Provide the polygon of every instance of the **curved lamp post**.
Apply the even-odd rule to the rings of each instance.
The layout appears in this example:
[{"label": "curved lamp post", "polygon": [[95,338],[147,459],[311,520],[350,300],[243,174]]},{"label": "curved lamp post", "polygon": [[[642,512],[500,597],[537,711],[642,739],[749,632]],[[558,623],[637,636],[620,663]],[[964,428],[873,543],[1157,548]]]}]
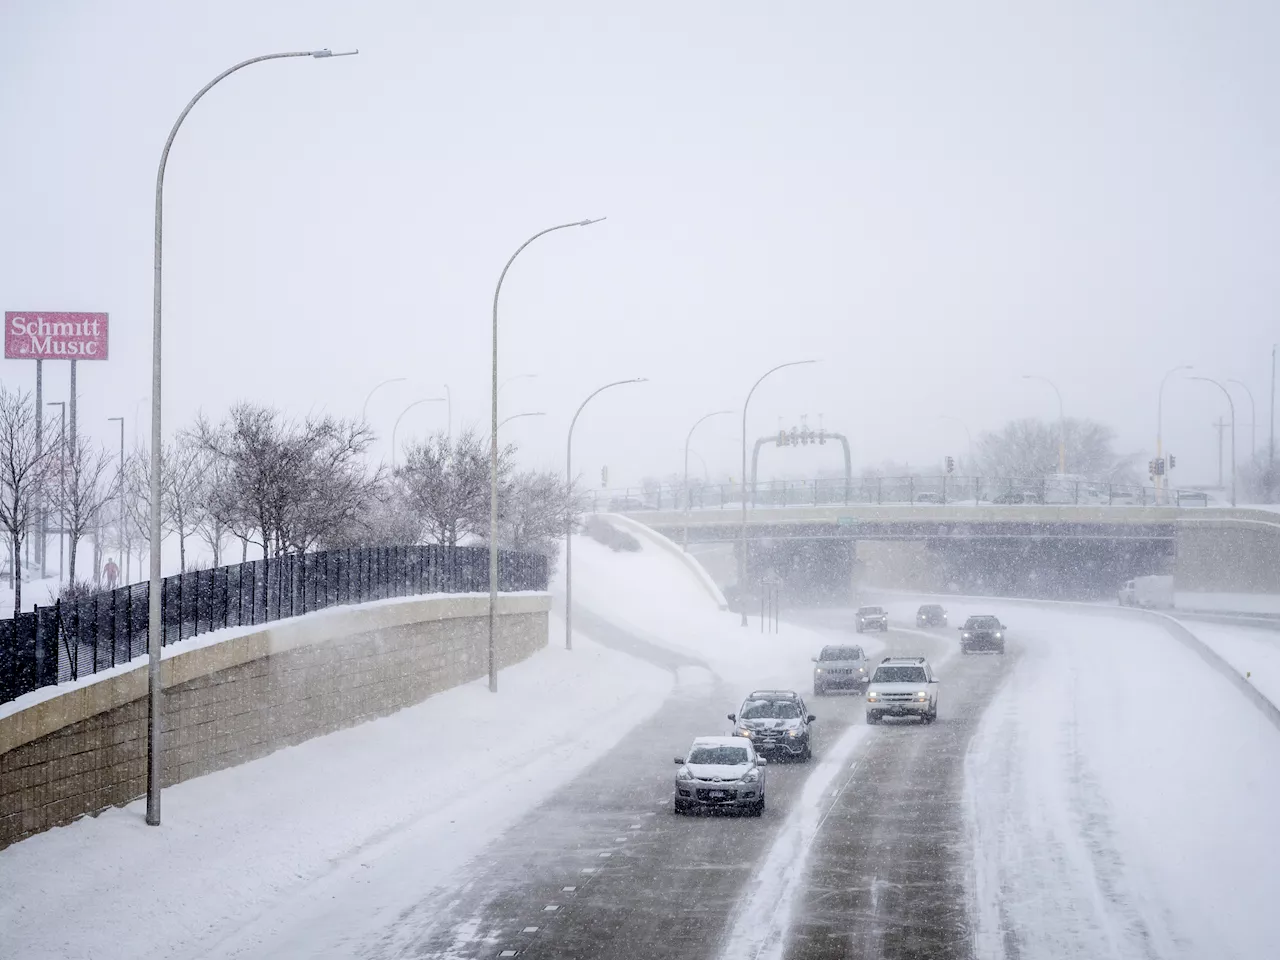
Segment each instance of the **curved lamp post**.
[{"label": "curved lamp post", "polygon": [[383,387],[392,383],[403,382],[408,378],[402,377],[395,377],[383,381],[379,383],[369,391],[362,405],[362,413],[361,417],[362,421],[367,421],[367,408],[371,398],[376,391]]},{"label": "curved lamp post", "polygon": [[[1164,388],[1170,376],[1180,371],[1193,369],[1193,365],[1179,365],[1166,372],[1161,381],[1158,397],[1158,411],[1156,459],[1163,459],[1162,420],[1162,408]],[[1164,483],[1164,474],[1157,476],[1158,489],[1163,497]]]},{"label": "curved lamp post", "polygon": [[499,441],[498,394],[499,390],[498,371],[498,305],[503,282],[513,262],[528,246],[541,237],[553,232],[573,227],[583,227],[599,222],[606,218],[597,218],[556,225],[538,232],[522,243],[506,262],[495,287],[492,311],[492,352],[490,484],[489,578],[488,655],[489,690],[497,692],[497,670],[495,637],[498,584],[498,460]]},{"label": "curved lamp post", "polygon": [[732,414],[736,411],[730,410],[721,410],[706,414],[697,420],[691,427],[687,434],[684,455],[684,472],[683,489],[686,501],[685,508],[685,523],[683,527],[683,547],[687,552],[688,538],[688,514],[691,508],[691,497],[689,491],[689,459],[691,439],[697,427],[706,420],[716,416]]},{"label": "curved lamp post", "polygon": [[391,437],[392,447],[392,467],[395,467],[397,453],[396,442],[396,435],[399,424],[405,415],[412,409],[419,405],[430,402],[446,402],[446,398],[421,398],[407,405],[401,412],[394,423]]},{"label": "curved lamp post", "polygon": [[1044,382],[1051,386],[1057,396],[1059,408],[1060,435],[1059,444],[1059,476],[1065,475],[1065,418],[1064,407],[1061,394],[1055,383],[1046,377],[1039,375],[1022,375],[1022,379],[1036,380]]},{"label": "curved lamp post", "polygon": [[741,461],[742,467],[741,483],[742,497],[741,518],[739,542],[738,577],[739,600],[741,609],[741,626],[748,627],[745,598],[746,585],[745,581],[746,571],[747,486],[746,480],[747,462],[747,417],[750,400],[755,390],[767,377],[784,368],[800,365],[814,364],[818,361],[812,359],[784,363],[771,368],[756,381],[748,392],[743,408]]},{"label": "curved lamp post", "polygon": [[1251,390],[1246,383],[1237,379],[1229,379],[1225,382],[1240,386],[1244,389],[1250,401],[1251,413],[1251,443],[1250,447],[1251,453],[1251,460],[1256,457],[1256,405]]},{"label": "curved lamp post", "polygon": [[[573,512],[571,506],[566,513],[566,537],[565,570],[566,602],[565,609],[566,631],[566,650],[572,650],[572,534]],[[577,410],[572,418],[568,433],[566,460],[566,492],[571,493],[573,480],[572,467],[572,446],[573,432],[577,419],[587,404],[596,396],[605,390],[626,384],[647,382],[647,378],[633,378],[603,385],[587,396]]]},{"label": "curved lamp post", "polygon": [[1234,403],[1228,390],[1223,384],[1214,379],[1200,376],[1188,377],[1188,379],[1211,383],[1216,386],[1222,391],[1228,402],[1231,416],[1231,506],[1236,507],[1236,421]]},{"label": "curved lamp post", "polygon": [[527,412],[511,415],[498,422],[499,429],[503,425],[512,420],[525,417],[546,416],[545,412],[542,412]]},{"label": "curved lamp post", "polygon": [[148,746],[146,822],[151,826],[160,824],[161,761],[160,736],[161,683],[160,671],[162,618],[161,593],[161,469],[162,277],[163,189],[168,157],[178,131],[189,113],[205,94],[223,79],[248,66],[270,60],[307,57],[318,59],[355,55],[356,51],[335,54],[328,49],[273,53],[244,60],[220,73],[198,91],[181,112],[173,125],[163,148],[157,171],[154,228],[153,303],[152,420],[150,463],[150,532],[153,548],[150,557],[148,636]]}]

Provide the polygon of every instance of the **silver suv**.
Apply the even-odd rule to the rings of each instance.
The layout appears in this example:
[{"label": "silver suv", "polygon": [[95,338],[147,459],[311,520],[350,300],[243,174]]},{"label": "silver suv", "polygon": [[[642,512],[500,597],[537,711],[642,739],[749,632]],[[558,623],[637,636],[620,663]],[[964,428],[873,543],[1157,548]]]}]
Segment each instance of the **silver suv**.
[{"label": "silver suv", "polygon": [[885,717],[917,717],[924,723],[932,723],[937,717],[939,681],[925,657],[911,658],[884,658],[873,674],[866,695],[866,723],[875,724]]},{"label": "silver suv", "polygon": [[682,815],[694,809],[726,808],[744,811],[752,816],[761,816],[765,805],[765,759],[758,756],[750,740],[736,737],[702,737],[695,739],[687,756],[674,758],[680,769],[676,772],[673,811]]},{"label": "silver suv", "polygon": [[829,645],[823,647],[818,657],[814,658],[813,683],[814,694],[820,696],[832,691],[841,689],[861,692],[869,680],[868,663],[862,647],[854,645]]},{"label": "silver suv", "polygon": [[881,606],[862,606],[857,609],[855,616],[855,630],[860,633],[869,630],[879,630],[883,632],[888,631],[888,624],[887,611]]}]

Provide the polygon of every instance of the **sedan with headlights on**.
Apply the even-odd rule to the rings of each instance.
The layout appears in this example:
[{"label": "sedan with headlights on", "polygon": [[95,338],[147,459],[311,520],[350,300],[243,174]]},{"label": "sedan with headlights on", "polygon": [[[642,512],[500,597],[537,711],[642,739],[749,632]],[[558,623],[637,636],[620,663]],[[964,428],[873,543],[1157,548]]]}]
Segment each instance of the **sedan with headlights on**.
[{"label": "sedan with headlights on", "polygon": [[731,809],[759,817],[765,808],[765,759],[758,756],[750,740],[740,737],[700,737],[695,740],[686,756],[674,758],[679,768],[676,773],[673,811],[677,814],[684,814],[696,809]]}]

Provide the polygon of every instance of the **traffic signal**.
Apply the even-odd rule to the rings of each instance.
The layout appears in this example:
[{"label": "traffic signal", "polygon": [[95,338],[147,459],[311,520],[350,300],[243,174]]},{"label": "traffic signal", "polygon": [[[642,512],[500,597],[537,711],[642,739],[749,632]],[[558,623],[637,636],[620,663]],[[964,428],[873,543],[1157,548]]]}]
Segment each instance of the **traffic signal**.
[{"label": "traffic signal", "polygon": [[799,432],[797,428],[793,427],[790,433],[790,441],[791,445],[799,445]]},{"label": "traffic signal", "polygon": [[1170,454],[1168,458],[1168,469],[1171,470],[1176,466],[1176,456],[1171,454]]},{"label": "traffic signal", "polygon": [[955,464],[953,457],[947,456],[945,460],[946,473],[951,474],[954,472]]},{"label": "traffic signal", "polygon": [[1162,458],[1157,458],[1154,462],[1156,474],[1158,476],[1163,476],[1165,473],[1165,460]]},{"label": "traffic signal", "polygon": [[608,470],[607,466],[602,466],[601,471],[601,484],[602,488],[607,487],[608,479]]},{"label": "traffic signal", "polygon": [[1153,459],[1149,461],[1148,466],[1149,477],[1154,480],[1156,473],[1156,461]]},{"label": "traffic signal", "polygon": [[780,429],[778,433],[777,442],[777,446],[781,447],[788,445],[788,438],[785,429]]},{"label": "traffic signal", "polygon": [[820,428],[818,435],[818,441],[820,445],[825,444],[826,438],[825,430]]}]

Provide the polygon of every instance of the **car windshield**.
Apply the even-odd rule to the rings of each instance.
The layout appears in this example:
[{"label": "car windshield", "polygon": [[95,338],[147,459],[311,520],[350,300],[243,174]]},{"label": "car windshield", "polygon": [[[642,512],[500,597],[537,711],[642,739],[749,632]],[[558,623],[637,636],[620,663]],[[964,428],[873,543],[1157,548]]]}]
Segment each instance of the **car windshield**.
[{"label": "car windshield", "polygon": [[994,617],[971,617],[966,624],[966,628],[973,629],[998,629],[1000,625],[998,619]]},{"label": "car windshield", "polygon": [[872,683],[926,683],[926,675],[923,668],[912,666],[882,666],[877,668]]},{"label": "car windshield", "polygon": [[828,647],[823,649],[820,655],[820,660],[825,661],[850,661],[862,659],[862,650],[858,647]]},{"label": "car windshield", "polygon": [[692,748],[686,762],[690,764],[711,765],[724,765],[728,766],[745,764],[749,762],[747,749],[743,747],[727,746],[702,746]]},{"label": "car windshield", "polygon": [[793,700],[753,700],[744,705],[740,714],[740,718],[745,720],[760,719],[797,719],[800,715],[798,704]]},{"label": "car windshield", "polygon": [[872,606],[870,607],[866,607],[860,608],[859,613],[865,615],[877,615],[884,612],[883,608],[876,606]]},{"label": "car windshield", "polygon": [[920,608],[920,613],[927,614],[932,614],[941,613],[942,609],[940,605],[925,605]]}]

